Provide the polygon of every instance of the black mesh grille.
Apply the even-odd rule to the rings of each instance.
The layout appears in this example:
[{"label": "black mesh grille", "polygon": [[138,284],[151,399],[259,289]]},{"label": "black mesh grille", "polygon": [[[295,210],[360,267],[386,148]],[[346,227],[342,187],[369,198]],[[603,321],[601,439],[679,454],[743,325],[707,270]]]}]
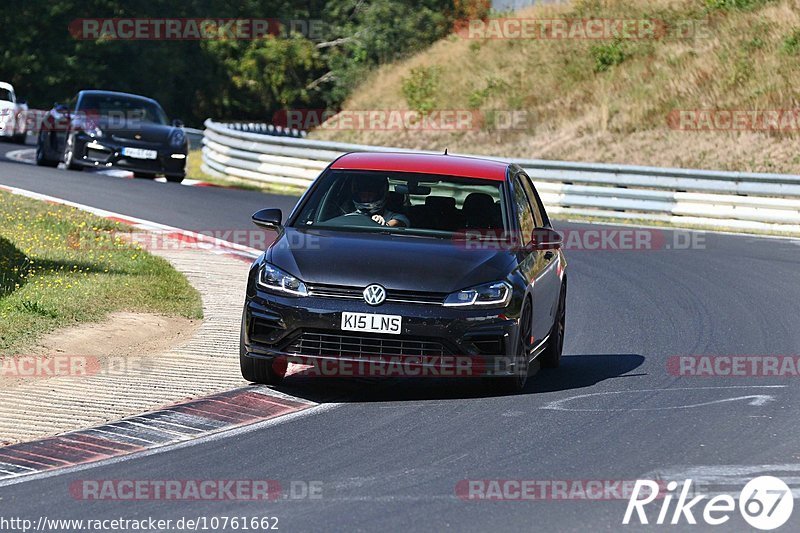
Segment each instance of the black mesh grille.
[{"label": "black mesh grille", "polygon": [[286,352],[306,356],[350,357],[369,356],[441,356],[452,354],[445,345],[435,340],[424,340],[392,335],[348,334],[313,332],[304,332],[291,342],[285,350]]}]

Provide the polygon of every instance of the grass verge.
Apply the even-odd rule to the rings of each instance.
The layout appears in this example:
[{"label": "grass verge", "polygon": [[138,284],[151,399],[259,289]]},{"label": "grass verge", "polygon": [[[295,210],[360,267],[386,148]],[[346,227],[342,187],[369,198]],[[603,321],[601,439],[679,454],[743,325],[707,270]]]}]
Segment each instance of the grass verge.
[{"label": "grass verge", "polygon": [[202,318],[202,303],[199,293],[189,284],[188,280],[168,263],[125,241],[119,234],[130,231],[127,227],[67,206],[53,205],[0,191],[0,354],[9,354],[32,344],[44,333],[77,323],[102,320],[107,314],[116,311],[147,312],[197,319]]}]

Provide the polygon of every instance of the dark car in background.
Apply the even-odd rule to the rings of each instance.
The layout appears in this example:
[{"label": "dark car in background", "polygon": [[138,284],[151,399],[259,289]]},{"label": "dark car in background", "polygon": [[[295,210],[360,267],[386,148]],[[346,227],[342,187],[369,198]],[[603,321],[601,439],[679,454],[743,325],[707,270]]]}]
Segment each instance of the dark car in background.
[{"label": "dark car in background", "polygon": [[117,168],[130,171],[138,178],[154,178],[158,175],[164,175],[168,181],[180,183],[184,178],[186,161],[188,154],[188,142],[180,120],[169,122],[166,114],[157,101],[143,96],[111,91],[86,90],[80,92],[66,104],[56,104],[43,119],[37,141],[36,156],[36,165],[56,167],[62,161],[69,170],[81,170],[86,167],[101,169]]},{"label": "dark car in background", "polygon": [[415,365],[437,364],[454,357],[479,361],[480,374],[507,392],[524,388],[531,362],[538,358],[543,367],[559,366],[565,326],[566,261],[561,248],[561,236],[553,229],[531,180],[518,165],[473,158],[439,155],[392,153],[344,154],[321,173],[283,224],[280,209],[263,209],[252,216],[257,225],[278,231],[277,239],[251,267],[244,310],[240,356],[242,374],[248,381],[275,384],[284,377],[285,361],[378,362],[387,357],[413,357]]}]

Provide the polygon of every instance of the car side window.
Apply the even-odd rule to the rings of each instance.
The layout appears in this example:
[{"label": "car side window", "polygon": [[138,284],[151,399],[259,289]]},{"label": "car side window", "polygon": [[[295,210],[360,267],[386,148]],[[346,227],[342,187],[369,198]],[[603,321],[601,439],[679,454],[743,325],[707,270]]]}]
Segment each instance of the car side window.
[{"label": "car side window", "polygon": [[522,183],[531,205],[536,225],[536,227],[542,227],[546,226],[548,221],[543,208],[530,179],[526,174],[521,173],[517,175]]},{"label": "car side window", "polygon": [[518,174],[514,180],[513,194],[516,213],[519,225],[520,235],[522,244],[528,244],[531,240],[536,223],[528,198]]}]

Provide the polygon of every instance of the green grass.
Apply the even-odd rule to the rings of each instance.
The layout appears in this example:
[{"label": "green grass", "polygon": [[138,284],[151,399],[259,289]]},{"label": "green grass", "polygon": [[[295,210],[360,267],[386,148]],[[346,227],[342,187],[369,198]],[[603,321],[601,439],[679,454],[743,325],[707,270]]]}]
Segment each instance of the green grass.
[{"label": "green grass", "polygon": [[131,229],[70,207],[53,205],[0,191],[0,354],[12,353],[32,344],[42,335],[55,329],[83,322],[99,321],[114,311],[146,312],[197,319],[202,318],[202,303],[199,293],[165,260],[158,258],[127,242],[119,235]]}]

